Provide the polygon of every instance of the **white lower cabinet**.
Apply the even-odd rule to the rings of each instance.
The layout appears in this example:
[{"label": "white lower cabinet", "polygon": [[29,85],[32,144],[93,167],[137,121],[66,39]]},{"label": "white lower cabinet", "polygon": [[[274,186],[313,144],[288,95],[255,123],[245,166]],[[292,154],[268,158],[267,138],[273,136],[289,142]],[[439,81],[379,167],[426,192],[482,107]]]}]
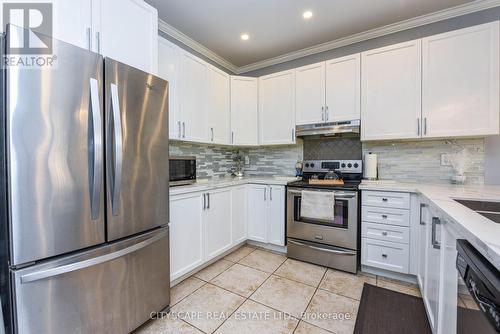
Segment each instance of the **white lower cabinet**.
[{"label": "white lower cabinet", "polygon": [[204,206],[203,221],[205,241],[205,248],[206,260],[210,260],[224,252],[232,247],[232,228],[231,205],[232,194],[230,188],[225,188],[221,189],[215,190],[203,194],[204,198]]},{"label": "white lower cabinet", "polygon": [[285,187],[277,185],[242,184],[208,191],[177,195],[172,195],[170,199],[170,258],[171,280],[175,280],[193,271],[208,262],[225,253],[233,247],[246,241],[251,240],[283,246],[285,238]]},{"label": "white lower cabinet", "polygon": [[260,242],[268,243],[280,246],[284,246],[285,207],[285,186],[279,186],[257,185],[251,184],[248,189],[248,239]]},{"label": "white lower cabinet", "polygon": [[232,211],[232,236],[233,244],[237,244],[242,242],[247,239],[247,223],[248,219],[247,212],[248,214],[247,205],[247,186],[243,185],[232,188]]},{"label": "white lower cabinet", "polygon": [[285,230],[285,209],[284,205],[285,201],[285,188],[282,186],[269,186],[269,212],[267,230],[267,241],[268,243],[280,246],[284,246]]},{"label": "white lower cabinet", "polygon": [[202,193],[191,193],[191,194],[172,196],[170,200],[170,261],[171,281],[191,271],[204,262],[204,253],[203,222],[202,218],[203,212]]},{"label": "white lower cabinet", "polygon": [[267,202],[267,185],[255,185],[253,184],[248,186],[248,239],[254,241],[263,242],[267,242],[267,221],[268,217]]},{"label": "white lower cabinet", "polygon": [[431,210],[430,215],[428,215],[426,222],[426,236],[425,269],[423,297],[427,312],[429,323],[434,334],[437,333],[439,310],[440,279],[441,263],[440,238],[440,228],[441,218],[436,213]]}]

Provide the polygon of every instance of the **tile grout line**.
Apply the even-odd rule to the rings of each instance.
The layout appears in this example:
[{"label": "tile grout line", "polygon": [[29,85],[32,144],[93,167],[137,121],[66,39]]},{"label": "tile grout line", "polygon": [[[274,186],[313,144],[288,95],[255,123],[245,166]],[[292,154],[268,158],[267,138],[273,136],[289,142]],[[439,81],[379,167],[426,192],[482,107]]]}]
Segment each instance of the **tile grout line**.
[{"label": "tile grout line", "polygon": [[[323,281],[325,276],[328,271],[328,267],[323,274],[321,279],[318,285],[315,289],[315,290],[310,299],[305,309],[304,308],[304,312],[306,312],[310,305],[319,288],[319,287]],[[294,330],[293,333],[295,333],[296,328],[297,330],[298,324],[297,326]],[[307,321],[305,321],[302,319],[299,320],[307,323]]]}]

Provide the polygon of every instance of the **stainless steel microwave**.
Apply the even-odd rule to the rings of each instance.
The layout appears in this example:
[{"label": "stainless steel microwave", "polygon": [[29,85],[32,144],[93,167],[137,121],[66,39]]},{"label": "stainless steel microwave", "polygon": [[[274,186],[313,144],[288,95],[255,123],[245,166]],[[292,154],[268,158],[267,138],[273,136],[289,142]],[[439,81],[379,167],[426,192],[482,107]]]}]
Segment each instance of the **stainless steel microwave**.
[{"label": "stainless steel microwave", "polygon": [[170,181],[170,186],[174,186],[190,184],[196,182],[196,157],[192,156],[171,156],[169,159]]}]

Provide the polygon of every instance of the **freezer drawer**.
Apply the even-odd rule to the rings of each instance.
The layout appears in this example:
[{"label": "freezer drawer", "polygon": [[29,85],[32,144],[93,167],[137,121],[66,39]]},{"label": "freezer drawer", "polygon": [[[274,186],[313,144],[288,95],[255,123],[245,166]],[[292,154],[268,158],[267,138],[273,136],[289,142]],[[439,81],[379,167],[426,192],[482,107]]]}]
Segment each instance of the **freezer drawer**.
[{"label": "freezer drawer", "polygon": [[168,226],[150,233],[80,254],[12,272],[14,289],[15,325],[18,333],[128,333],[149,319],[151,312],[160,311],[169,305],[170,296],[169,287],[169,237]]}]

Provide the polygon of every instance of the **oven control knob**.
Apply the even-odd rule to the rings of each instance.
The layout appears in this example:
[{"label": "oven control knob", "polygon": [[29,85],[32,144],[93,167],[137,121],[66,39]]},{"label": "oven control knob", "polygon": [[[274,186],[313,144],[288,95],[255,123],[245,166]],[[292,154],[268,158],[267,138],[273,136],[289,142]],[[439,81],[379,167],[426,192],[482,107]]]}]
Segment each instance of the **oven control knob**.
[{"label": "oven control knob", "polygon": [[352,164],[350,163],[348,163],[347,167],[350,168],[352,168]]},{"label": "oven control knob", "polygon": [[305,167],[308,168],[309,167],[309,163],[305,163]]},{"label": "oven control knob", "polygon": [[346,166],[345,162],[344,164],[343,162],[341,165],[342,168],[345,168]]},{"label": "oven control knob", "polygon": [[359,167],[358,163],[355,163],[354,166],[354,168],[358,168]]},{"label": "oven control knob", "polygon": [[311,163],[310,166],[312,168],[314,168],[315,164],[313,163]]}]

